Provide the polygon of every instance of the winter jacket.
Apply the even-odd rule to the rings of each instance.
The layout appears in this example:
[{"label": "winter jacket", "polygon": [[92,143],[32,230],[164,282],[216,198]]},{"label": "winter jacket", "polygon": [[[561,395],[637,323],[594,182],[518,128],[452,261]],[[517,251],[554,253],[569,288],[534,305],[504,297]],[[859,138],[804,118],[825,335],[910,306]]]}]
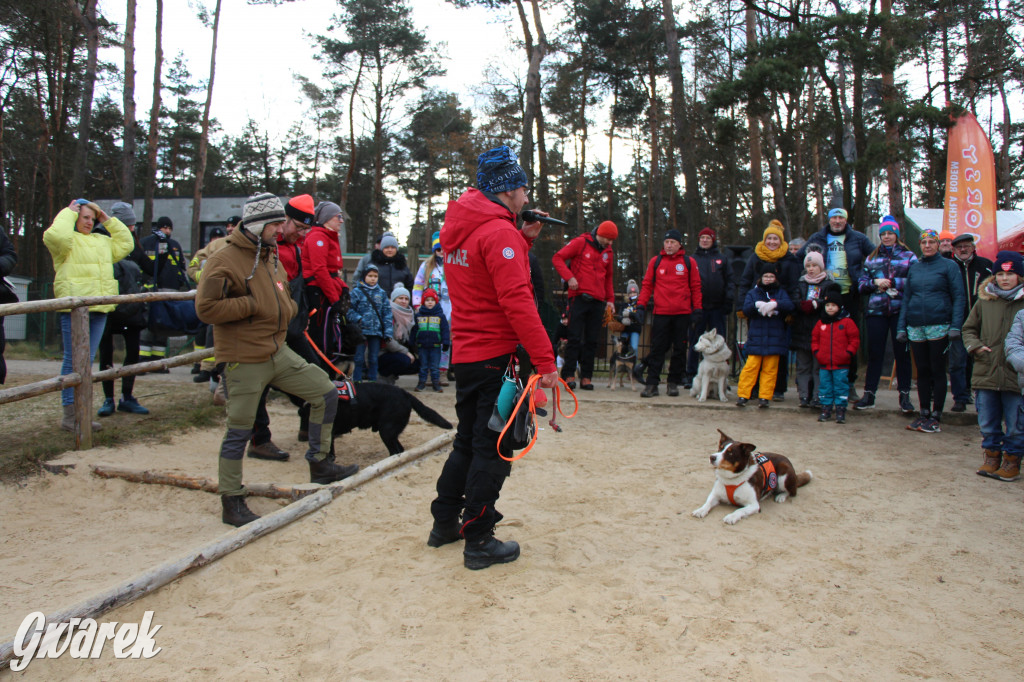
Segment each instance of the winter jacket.
[{"label": "winter jacket", "polygon": [[302,238],[294,243],[288,243],[279,235],[277,240],[278,246],[278,256],[282,265],[285,269],[288,280],[291,281],[300,276],[304,276],[304,271],[302,265]]},{"label": "winter jacket", "polygon": [[1017,388],[1024,395],[1024,310],[1015,314],[1009,333],[1005,336],[1004,349],[1006,360],[1017,374]]},{"label": "winter jacket", "polygon": [[190,286],[187,271],[187,263],[180,244],[175,240],[165,235],[161,230],[155,229],[153,233],[141,240],[141,247],[153,265],[152,270],[154,274],[152,283],[158,289],[181,290],[188,290]]},{"label": "winter jacket", "polygon": [[13,271],[18,259],[14,246],[4,230],[0,227],[0,277],[5,277]]},{"label": "winter jacket", "polygon": [[296,313],[297,307],[291,297],[284,268],[280,266],[275,249],[256,244],[243,230],[237,230],[224,239],[228,243],[207,260],[197,289],[196,312],[203,322],[214,325],[217,359],[224,362],[259,363],[269,360],[284,344],[289,322]]},{"label": "winter jacket", "polygon": [[732,270],[729,258],[720,252],[716,245],[709,249],[697,248],[692,257],[696,261],[701,282],[702,309],[731,309],[734,296]]},{"label": "winter jacket", "polygon": [[352,290],[350,294],[351,299],[350,308],[347,314],[347,321],[354,323],[358,323],[364,336],[375,336],[390,339],[393,335],[393,320],[391,304],[388,294],[378,285],[370,286],[363,282],[359,282]]},{"label": "winter jacket", "polygon": [[603,247],[598,243],[594,234],[587,232],[573,239],[555,254],[552,258],[553,265],[563,280],[568,281],[574,277],[579,285],[576,290],[568,289],[568,296],[570,300],[585,294],[603,302],[614,303],[613,274],[615,263],[614,252],[611,245]]},{"label": "winter jacket", "polygon": [[[110,236],[95,231],[87,235],[74,229],[79,214],[69,208],[60,210],[52,225],[43,233],[43,241],[52,256],[55,270],[54,291],[55,297],[80,296],[110,296],[118,294],[118,285],[113,272],[113,265],[130,254],[135,244],[132,234],[119,219],[111,217],[103,224]],[[90,312],[108,313],[116,308],[114,304],[90,306]]]},{"label": "winter jacket", "polygon": [[980,285],[983,280],[993,274],[994,263],[990,260],[976,255],[966,264],[954,255],[949,259],[958,266],[966,294],[964,312],[965,318],[978,299]]},{"label": "winter jacket", "polygon": [[649,261],[641,286],[638,304],[650,310],[649,304],[653,299],[654,308],[653,313],[659,315],[685,315],[702,310],[703,304],[700,273],[695,260],[681,249],[670,257],[664,250]]},{"label": "winter jacket", "polygon": [[815,325],[812,334],[812,351],[821,368],[829,370],[844,368],[849,366],[859,347],[860,339],[859,331],[853,320],[841,310],[838,316],[832,317],[822,314]]},{"label": "winter jacket", "polygon": [[556,371],[555,360],[549,339],[538,314],[530,279],[528,252],[532,241],[516,228],[516,216],[496,199],[470,187],[458,200],[449,203],[440,236],[445,255],[445,273],[452,304],[452,361],[456,363],[481,361],[513,353],[522,343],[539,373],[544,374]]},{"label": "winter jacket", "polygon": [[[411,304],[414,309],[421,304],[423,292],[429,288],[433,288],[439,297],[441,307],[446,317],[451,317],[451,302],[445,277],[443,263],[435,263],[428,278],[426,274],[426,266],[429,261],[425,261],[419,268],[414,279],[414,285],[411,291]],[[428,257],[432,259],[436,257],[432,254]]]},{"label": "winter jacket", "polygon": [[[880,246],[876,255],[865,260],[859,282],[859,290],[861,294],[870,294],[866,311],[866,315],[887,316],[898,315],[903,298],[906,279],[911,265],[918,260],[915,254],[897,243],[890,247]],[[894,297],[885,292],[879,291],[874,282],[877,279],[889,279],[899,295]]]},{"label": "winter jacket", "polygon": [[198,250],[188,264],[187,271],[189,278],[198,284],[202,274],[202,270],[206,262],[210,256],[226,246],[226,237],[222,237],[211,241],[205,246]]},{"label": "winter jacket", "polygon": [[922,258],[910,266],[904,288],[904,299],[901,306],[897,328],[898,332],[905,332],[908,326],[917,327],[944,324],[949,324],[951,329],[960,330],[964,319],[964,305],[965,293],[963,283],[956,265],[951,260],[936,254],[932,256]]},{"label": "winter jacket", "polygon": [[809,283],[801,276],[797,286],[798,297],[794,302],[794,313],[791,325],[790,348],[811,351],[812,347],[812,332],[821,315],[824,305],[822,301],[825,287],[833,282],[827,277],[817,284]]},{"label": "winter jacket", "polygon": [[[869,238],[856,230],[848,224],[845,231],[844,251],[845,249],[847,269],[853,288],[857,286],[863,273],[863,262],[875,247]],[[828,236],[830,232],[830,227],[827,223],[821,230],[812,234],[797,255],[797,260],[802,263],[809,246],[815,244],[819,247],[825,260],[826,270],[828,270],[829,263],[828,254]]]},{"label": "winter jacket", "polygon": [[[785,290],[791,300],[797,297],[797,290],[796,286],[802,272],[802,258],[799,260],[790,253],[788,253],[775,263],[778,268],[777,279],[778,284]],[[766,262],[760,259],[756,252],[752,252],[749,257],[740,278],[738,290],[742,295],[738,297],[741,302],[748,291],[760,281],[760,277],[762,273],[762,268]]]},{"label": "winter jacket", "polygon": [[[748,334],[745,349],[748,354],[759,355],[788,355],[787,331],[784,318],[794,310],[794,306],[785,289],[777,284],[768,289],[760,285],[754,287],[746,294],[742,309],[749,320]],[[768,317],[761,315],[755,303],[776,301],[777,305],[775,310],[778,314]]]},{"label": "winter jacket", "polygon": [[316,225],[307,234],[301,250],[301,262],[307,285],[318,287],[331,305],[336,304],[347,287],[340,275],[343,265],[342,257],[337,233],[325,227]]},{"label": "winter jacket", "polygon": [[[1004,391],[1018,391],[1018,375],[1007,362],[1007,353],[1004,346],[1015,318],[1020,311],[1024,310],[1024,288],[1019,289],[1012,300],[1007,300],[988,291],[989,284],[995,285],[995,276],[990,276],[980,283],[978,290],[978,301],[973,307],[963,327],[962,338],[965,348],[974,358],[971,388]],[[992,352],[979,352],[982,346],[988,346]]]},{"label": "winter jacket", "polygon": [[416,333],[415,342],[418,347],[425,347],[448,346],[450,342],[450,328],[447,320],[440,305],[436,303],[433,308],[429,309],[421,305],[415,315]]},{"label": "winter jacket", "polygon": [[395,285],[400,283],[405,289],[412,291],[414,284],[414,276],[408,266],[404,255],[398,253],[390,258],[386,257],[379,248],[371,254],[370,263],[377,266],[379,274],[378,285],[390,296],[394,289]]}]

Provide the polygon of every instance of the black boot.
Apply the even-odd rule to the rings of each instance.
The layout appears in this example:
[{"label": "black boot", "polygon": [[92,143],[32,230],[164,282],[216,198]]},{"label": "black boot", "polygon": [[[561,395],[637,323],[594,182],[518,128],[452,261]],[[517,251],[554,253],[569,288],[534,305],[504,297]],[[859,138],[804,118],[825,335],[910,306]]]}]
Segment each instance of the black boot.
[{"label": "black boot", "polygon": [[222,496],[222,521],[226,524],[232,525],[238,527],[248,524],[260,518],[248,508],[243,495],[235,495],[231,496]]},{"label": "black boot", "polygon": [[428,546],[437,548],[456,541],[461,538],[460,529],[460,523],[457,518],[447,522],[442,522],[435,519],[434,523],[427,542]]},{"label": "black boot", "polygon": [[323,460],[315,460],[309,461],[310,477],[312,483],[323,484],[328,484],[342,480],[358,472],[360,467],[357,465],[339,466],[326,458]]},{"label": "black boot", "polygon": [[847,406],[841,404],[836,407],[836,420],[835,420],[837,424],[844,424],[846,421],[846,416]]},{"label": "black boot", "polygon": [[488,534],[484,539],[473,541],[466,540],[464,552],[464,564],[467,569],[474,570],[483,569],[497,563],[509,563],[516,560],[520,554],[520,548],[517,542],[511,541],[503,542]]},{"label": "black boot", "polygon": [[823,406],[820,414],[817,421],[821,422],[830,421],[832,414],[832,405]]}]

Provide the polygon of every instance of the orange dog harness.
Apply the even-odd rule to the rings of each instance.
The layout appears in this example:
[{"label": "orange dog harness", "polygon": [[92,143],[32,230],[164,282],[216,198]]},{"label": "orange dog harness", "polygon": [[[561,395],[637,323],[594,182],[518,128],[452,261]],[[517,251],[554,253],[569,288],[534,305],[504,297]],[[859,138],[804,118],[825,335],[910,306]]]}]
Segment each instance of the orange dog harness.
[{"label": "orange dog harness", "polygon": [[[764,477],[761,491],[758,494],[758,498],[762,497],[767,493],[776,489],[778,483],[777,474],[773,463],[765,456],[757,453],[755,461],[760,468]],[[740,485],[726,485],[725,488],[728,496],[729,502],[735,506],[736,504],[733,498],[734,492]]]}]

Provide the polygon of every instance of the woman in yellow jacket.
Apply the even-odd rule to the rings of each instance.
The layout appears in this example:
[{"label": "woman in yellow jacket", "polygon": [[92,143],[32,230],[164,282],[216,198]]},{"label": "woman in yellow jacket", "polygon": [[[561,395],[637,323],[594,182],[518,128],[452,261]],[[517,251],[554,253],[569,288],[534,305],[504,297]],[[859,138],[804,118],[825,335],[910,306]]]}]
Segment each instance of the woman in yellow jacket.
[{"label": "woman in yellow jacket", "polygon": [[[76,199],[58,214],[51,225],[44,233],[43,240],[53,259],[56,274],[54,283],[55,297],[118,295],[118,285],[113,273],[113,264],[127,256],[133,250],[134,242],[132,234],[120,220],[109,216],[96,204],[83,199]],[[105,327],[107,314],[117,306],[110,304],[90,307],[89,324],[90,358],[94,358]],[[71,312],[59,312],[64,350],[62,374],[68,374],[72,371]],[[74,431],[74,388],[62,390],[63,416],[60,428]],[[110,236],[92,232],[97,221],[103,224]],[[98,422],[92,422],[93,431],[101,428]]]}]

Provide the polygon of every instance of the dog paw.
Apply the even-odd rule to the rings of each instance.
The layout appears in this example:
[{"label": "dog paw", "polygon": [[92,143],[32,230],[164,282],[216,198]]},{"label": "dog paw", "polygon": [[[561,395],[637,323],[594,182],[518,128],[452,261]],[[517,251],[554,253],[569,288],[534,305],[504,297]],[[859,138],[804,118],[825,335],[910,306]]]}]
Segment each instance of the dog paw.
[{"label": "dog paw", "polygon": [[702,507],[692,512],[692,515],[697,518],[702,518],[706,517],[709,512],[709,510]]},{"label": "dog paw", "polygon": [[707,401],[706,397],[698,397],[698,402],[702,403]]},{"label": "dog paw", "polygon": [[781,503],[785,502],[788,498],[788,493],[780,493],[774,497],[774,501],[777,503]]},{"label": "dog paw", "polygon": [[731,513],[723,518],[724,523],[731,525],[736,524],[742,517],[735,513]]}]

